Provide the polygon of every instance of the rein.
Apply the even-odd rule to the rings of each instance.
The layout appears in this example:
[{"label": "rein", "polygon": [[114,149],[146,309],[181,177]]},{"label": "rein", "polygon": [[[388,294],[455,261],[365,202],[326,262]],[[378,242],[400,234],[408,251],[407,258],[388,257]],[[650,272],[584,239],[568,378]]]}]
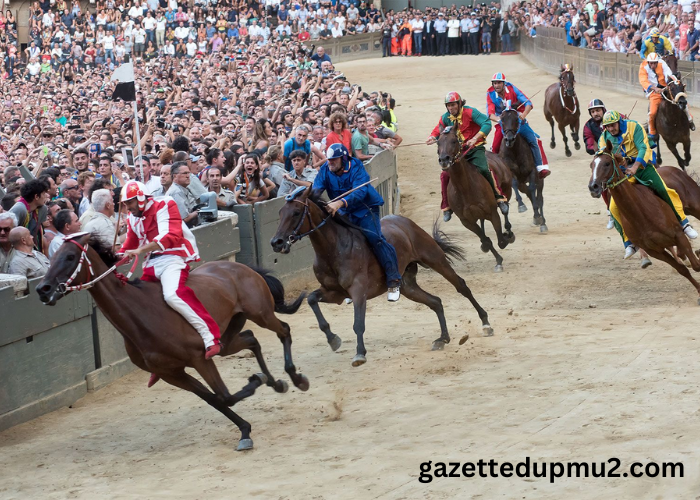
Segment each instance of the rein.
[{"label": "rein", "polygon": [[[89,282],[71,286],[71,284],[81,271],[83,263],[86,262],[88,267],[88,278],[95,276],[93,269],[92,264],[87,255],[88,245],[84,246],[74,240],[66,240],[74,244],[81,250],[80,258],[76,268],[72,274],[65,282],[58,284],[57,291],[63,295],[70,291],[77,291],[89,289],[108,275],[113,272],[121,265],[131,260],[131,256],[124,257],[101,275]],[[138,257],[136,257],[128,274],[124,276],[117,273],[117,276],[123,284],[132,276],[138,262]]]},{"label": "rein", "polygon": [[[608,156],[611,158],[613,165],[613,172],[611,176],[607,181],[605,186],[607,190],[611,190],[618,186],[629,179],[629,176],[623,173],[622,170],[617,163],[613,154],[606,152],[599,152],[597,156],[601,156],[603,155]],[[619,173],[622,177],[615,181],[614,180],[615,176]]]},{"label": "rein", "polygon": [[[300,204],[304,206],[304,212],[298,224],[288,238],[288,241],[290,245],[300,240],[316,231],[325,225],[331,216],[329,215],[323,219],[323,220],[318,226],[314,226],[311,219],[308,199],[304,202],[295,199],[290,201],[292,201]],[[306,218],[308,218],[311,229],[303,234],[298,234]]]}]

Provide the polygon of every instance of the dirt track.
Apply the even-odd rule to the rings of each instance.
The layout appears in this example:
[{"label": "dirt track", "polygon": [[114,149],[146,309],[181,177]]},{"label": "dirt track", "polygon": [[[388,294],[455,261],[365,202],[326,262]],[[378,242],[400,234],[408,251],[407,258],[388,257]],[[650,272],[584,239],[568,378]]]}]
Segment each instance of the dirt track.
[{"label": "dirt track", "polygon": [[[332,353],[307,306],[291,319],[296,364],[312,383],[310,392],[279,395],[265,388],[235,409],[253,425],[254,452],[235,453],[239,434],[235,426],[195,397],[161,383],[147,391],[145,372],[136,372],[67,408],[0,434],[0,498],[316,498],[697,498],[700,437],[698,308],[693,287],[666,265],[656,261],[648,271],[639,270],[639,260],[625,261],[617,233],[605,229],[604,203],[588,195],[589,158],[582,149],[567,160],[558,135],[558,149],[549,153],[553,174],[546,180],[545,208],[550,234],[542,235],[531,225],[532,211],[512,216],[517,242],[503,252],[505,273],[493,274],[493,257],[479,252],[478,241],[454,219],[442,229],[461,239],[469,259],[456,267],[490,315],[495,337],[481,338],[478,317],[463,298],[433,272],[419,271],[419,283],[442,298],[453,340],[443,352],[430,352],[430,344],[440,334],[436,318],[429,309],[404,300],[392,306],[379,299],[369,304],[367,318],[368,364],[354,370],[349,364],[354,352],[351,306],[325,306],[326,317],[345,343],[338,353]],[[401,105],[396,111],[406,143],[423,141],[443,111],[442,99],[447,90],[457,90],[482,111],[491,74],[501,70],[530,96],[555,80],[515,56],[477,57],[374,60],[342,64],[343,72],[368,90],[389,89]],[[443,478],[421,485],[417,480],[420,462],[493,460],[518,462],[529,456],[531,460],[600,462],[619,456],[624,473],[632,462],[683,461],[686,478],[563,479]],[[402,149],[399,162],[403,213],[427,229],[439,212],[439,185],[435,146]],[[257,367],[253,358],[230,358],[216,361],[231,389],[238,388]],[[602,97],[608,106],[628,114],[636,98],[577,86],[582,106],[593,97]],[[283,376],[281,346],[270,332],[257,332],[274,374]],[[534,98],[536,108],[530,116],[533,128],[548,140],[549,130],[541,112],[544,90]],[[643,122],[646,105],[641,95],[632,117]],[[461,347],[457,341],[467,332],[471,338]],[[694,158],[700,158],[700,148],[693,147]]]}]

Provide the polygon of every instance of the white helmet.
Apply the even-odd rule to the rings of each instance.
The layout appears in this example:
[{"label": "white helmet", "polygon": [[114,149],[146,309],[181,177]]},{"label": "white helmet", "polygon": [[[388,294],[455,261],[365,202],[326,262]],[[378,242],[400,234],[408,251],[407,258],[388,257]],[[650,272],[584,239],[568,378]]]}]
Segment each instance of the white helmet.
[{"label": "white helmet", "polygon": [[146,203],[146,196],[150,196],[147,192],[145,185],[139,181],[131,180],[121,189],[121,202],[125,202],[134,198],[138,199],[138,206],[139,210],[144,210]]},{"label": "white helmet", "polygon": [[649,62],[659,62],[660,58],[659,59],[658,53],[654,52],[651,53],[646,56],[646,61]]}]

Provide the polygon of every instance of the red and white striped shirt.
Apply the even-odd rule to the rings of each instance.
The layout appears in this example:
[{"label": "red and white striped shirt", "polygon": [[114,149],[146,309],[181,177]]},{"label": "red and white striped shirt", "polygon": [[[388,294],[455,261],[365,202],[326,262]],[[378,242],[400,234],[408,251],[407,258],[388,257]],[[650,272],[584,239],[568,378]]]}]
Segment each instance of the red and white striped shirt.
[{"label": "red and white striped shirt", "polygon": [[195,239],[193,234],[183,221],[176,203],[172,198],[168,196],[154,199],[149,199],[141,217],[136,217],[129,213],[127,220],[128,229],[126,239],[120,251],[136,249],[152,242],[157,242],[161,249],[153,252],[154,255],[176,255],[182,257],[186,262],[199,261],[200,259]]}]

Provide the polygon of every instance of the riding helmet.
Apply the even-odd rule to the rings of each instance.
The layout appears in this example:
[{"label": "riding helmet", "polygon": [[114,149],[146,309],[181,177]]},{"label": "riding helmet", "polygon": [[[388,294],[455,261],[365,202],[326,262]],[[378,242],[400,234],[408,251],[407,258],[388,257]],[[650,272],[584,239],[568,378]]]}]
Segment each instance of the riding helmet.
[{"label": "riding helmet", "polygon": [[589,115],[592,109],[600,108],[603,108],[603,112],[607,111],[605,106],[602,100],[596,98],[596,99],[591,100],[588,105]]},{"label": "riding helmet", "polygon": [[621,117],[619,113],[619,112],[612,110],[606,112],[603,118],[602,124],[603,126],[612,124],[620,121]]},{"label": "riding helmet", "polygon": [[493,82],[505,82],[506,80],[506,78],[504,74],[500,72],[499,72],[495,74],[494,74],[491,80]]},{"label": "riding helmet", "polygon": [[446,94],[444,102],[445,104],[446,105],[450,103],[456,103],[454,102],[461,104],[463,103],[461,96],[456,92],[455,91],[451,91]]},{"label": "riding helmet", "polygon": [[660,59],[659,58],[658,53],[654,52],[651,53],[646,56],[646,61],[649,62],[659,62]]},{"label": "riding helmet", "polygon": [[326,154],[327,159],[332,159],[345,157],[349,156],[349,153],[345,146],[339,143],[335,143],[328,147]]},{"label": "riding helmet", "polygon": [[121,191],[121,202],[125,202],[134,198],[137,198],[138,202],[138,206],[139,210],[145,210],[147,191],[145,185],[140,182],[132,180],[127,183],[125,187]]},{"label": "riding helmet", "polygon": [[659,37],[660,35],[660,30],[657,28],[652,28],[649,33],[649,36],[652,37]]}]

